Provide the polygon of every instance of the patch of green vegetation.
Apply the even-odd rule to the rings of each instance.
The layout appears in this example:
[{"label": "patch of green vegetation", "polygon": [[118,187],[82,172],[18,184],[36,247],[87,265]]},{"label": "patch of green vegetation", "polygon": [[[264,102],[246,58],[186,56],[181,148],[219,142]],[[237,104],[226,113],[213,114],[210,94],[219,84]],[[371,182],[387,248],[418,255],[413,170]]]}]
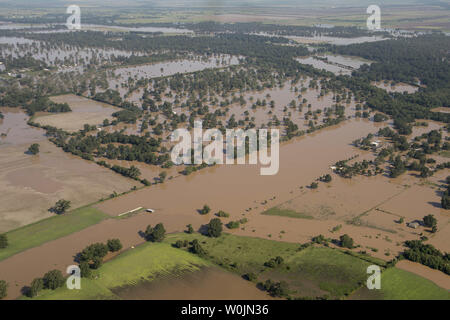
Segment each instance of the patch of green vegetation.
[{"label": "patch of green vegetation", "polygon": [[307,219],[314,219],[312,216],[302,213],[297,212],[293,210],[287,209],[282,209],[278,207],[274,207],[261,213],[261,214],[266,215],[277,216],[281,216],[294,218]]},{"label": "patch of green vegetation", "polygon": [[364,286],[353,295],[352,298],[361,299],[374,299],[397,300],[450,300],[450,293],[446,290],[438,286],[432,282],[426,279],[407,271],[396,268],[390,268],[382,272],[381,279],[381,290],[369,290]]},{"label": "patch of green vegetation", "polygon": [[[35,299],[49,300],[84,299],[88,300],[95,299],[119,299],[119,297],[112,292],[116,288],[126,286],[135,285],[143,281],[150,281],[161,275],[177,275],[186,272],[192,272],[200,270],[200,268],[210,266],[210,263],[202,259],[197,256],[182,250],[176,249],[167,243],[146,243],[136,248],[131,249],[121,254],[115,258],[105,263],[96,273],[97,278],[94,277],[90,279],[82,278],[80,290],[69,290],[64,286],[55,290],[43,290]],[[24,296],[23,299],[29,299]]]},{"label": "patch of green vegetation", "polygon": [[191,241],[195,239],[199,240],[202,248],[206,250],[208,259],[222,267],[240,274],[251,272],[258,272],[262,270],[265,262],[270,258],[278,256],[286,258],[296,253],[299,247],[299,244],[279,242],[271,240],[238,236],[229,234],[223,234],[218,238],[211,238],[197,234],[173,234],[166,237],[165,242],[173,244],[178,240],[186,240]]},{"label": "patch of green vegetation", "polygon": [[20,252],[43,244],[49,241],[57,239],[68,235],[86,228],[92,225],[96,224],[109,217],[108,215],[90,206],[77,209],[63,215],[57,215],[23,227],[11,231],[7,233],[9,247],[0,250],[0,261]]},{"label": "patch of green vegetation", "polygon": [[447,158],[450,158],[450,151],[448,150],[443,151],[439,152],[439,155]]}]

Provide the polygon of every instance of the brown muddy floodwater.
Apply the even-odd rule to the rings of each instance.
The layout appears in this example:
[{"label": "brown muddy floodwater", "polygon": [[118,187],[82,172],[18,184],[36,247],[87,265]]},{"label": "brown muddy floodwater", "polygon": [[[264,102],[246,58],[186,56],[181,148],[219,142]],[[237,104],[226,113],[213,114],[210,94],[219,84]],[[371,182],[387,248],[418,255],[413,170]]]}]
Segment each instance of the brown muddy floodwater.
[{"label": "brown muddy floodwater", "polygon": [[4,119],[0,120],[0,148],[4,146],[10,146],[22,144],[27,143],[33,143],[38,142],[45,139],[45,131],[32,127],[27,124],[28,116],[19,108],[14,108],[0,107],[0,110],[4,116]]},{"label": "brown muddy floodwater", "polygon": [[144,282],[138,285],[125,287],[111,290],[119,297],[126,300],[256,300],[271,299],[271,297],[264,292],[258,289],[254,283],[245,280],[237,275],[227,272],[216,267],[204,268],[200,271],[186,273],[181,276],[168,276],[149,282]]}]

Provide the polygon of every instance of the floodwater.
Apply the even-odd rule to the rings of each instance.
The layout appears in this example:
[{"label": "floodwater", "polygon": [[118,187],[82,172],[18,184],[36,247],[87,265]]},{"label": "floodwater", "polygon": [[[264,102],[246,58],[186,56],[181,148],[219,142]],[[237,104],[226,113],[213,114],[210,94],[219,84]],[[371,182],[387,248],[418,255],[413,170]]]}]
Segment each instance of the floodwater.
[{"label": "floodwater", "polygon": [[304,37],[296,36],[287,36],[287,38],[294,40],[301,43],[329,43],[335,45],[347,45],[360,43],[371,42],[386,40],[387,39],[380,36],[361,37],[351,38],[345,38],[325,36]]},{"label": "floodwater", "polygon": [[316,59],[315,57],[298,58],[297,61],[303,64],[313,65],[312,66],[318,69],[324,69],[337,75],[351,75],[353,69],[358,69],[364,64],[370,64],[370,62],[357,57],[344,56],[338,55],[320,55],[319,58],[324,58],[328,60],[328,62]]},{"label": "floodwater", "polygon": [[410,94],[417,92],[419,88],[408,84],[400,83],[393,85],[392,83],[388,82],[387,83],[383,81],[384,82],[373,82],[372,84],[382,89],[384,89],[389,92],[393,92],[402,93],[406,92]]},{"label": "floodwater", "polygon": [[165,276],[150,282],[144,282],[138,285],[120,288],[111,290],[119,297],[126,300],[258,300],[271,299],[271,297],[264,292],[258,289],[254,283],[247,281],[236,275],[220,269],[216,267],[204,268],[200,271],[184,273],[182,276]]},{"label": "floodwater", "polygon": [[17,145],[21,144],[38,142],[45,139],[45,131],[43,130],[32,127],[27,124],[28,116],[19,108],[12,108],[0,107],[0,111],[4,114],[4,119],[0,120],[0,148],[7,146]]},{"label": "floodwater", "polygon": [[72,94],[64,95],[51,97],[51,101],[58,103],[68,103],[72,111],[70,112],[53,114],[49,113],[38,113],[35,121],[43,125],[48,125],[62,129],[70,132],[77,131],[83,128],[84,124],[94,125],[98,125],[102,124],[104,119],[113,120],[112,114],[120,109],[116,107],[103,103]]}]

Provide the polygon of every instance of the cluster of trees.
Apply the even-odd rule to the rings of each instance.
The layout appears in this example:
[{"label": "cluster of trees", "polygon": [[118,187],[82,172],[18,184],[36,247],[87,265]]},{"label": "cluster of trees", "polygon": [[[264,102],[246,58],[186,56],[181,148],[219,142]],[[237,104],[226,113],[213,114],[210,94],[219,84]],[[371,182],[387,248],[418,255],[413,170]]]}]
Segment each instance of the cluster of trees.
[{"label": "cluster of trees", "polygon": [[263,283],[259,283],[258,286],[269,293],[271,296],[276,297],[287,297],[289,294],[289,290],[287,282],[283,281],[277,282],[275,282],[269,279]]},{"label": "cluster of trees", "polygon": [[144,233],[144,236],[147,241],[156,242],[160,242],[164,240],[166,231],[163,224],[161,223],[160,223],[153,227],[150,225],[148,225]]},{"label": "cluster of trees", "polygon": [[218,218],[212,218],[207,226],[207,232],[208,236],[216,238],[221,236],[223,229],[223,225],[220,219]]},{"label": "cluster of trees", "polygon": [[27,289],[26,296],[33,297],[37,296],[40,291],[44,289],[55,290],[63,286],[65,282],[65,278],[60,270],[51,270],[45,274],[42,278],[35,278]]},{"label": "cluster of trees", "polygon": [[449,275],[450,275],[450,255],[447,253],[444,254],[437,249],[431,244],[425,244],[419,240],[409,240],[404,243],[408,248],[403,252],[403,256],[407,259],[416,262],[420,263],[431,268],[439,270]]},{"label": "cluster of trees", "polygon": [[70,201],[62,199],[60,200],[58,200],[54,206],[49,209],[50,212],[53,212],[57,214],[64,214],[71,206],[71,201]]}]

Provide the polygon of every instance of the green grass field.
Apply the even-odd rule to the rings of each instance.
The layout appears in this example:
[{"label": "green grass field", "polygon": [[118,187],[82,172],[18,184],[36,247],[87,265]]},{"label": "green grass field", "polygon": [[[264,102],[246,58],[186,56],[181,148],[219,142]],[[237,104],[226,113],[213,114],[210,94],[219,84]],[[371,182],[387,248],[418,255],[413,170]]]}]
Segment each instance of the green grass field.
[{"label": "green grass field", "polygon": [[0,261],[27,249],[41,245],[46,242],[60,238],[81,230],[97,223],[109,217],[108,215],[92,207],[82,207],[64,215],[54,216],[26,226],[11,231],[6,233],[8,238],[8,247],[0,250]]},{"label": "green grass field", "polygon": [[302,213],[297,212],[289,209],[283,209],[276,207],[274,207],[263,212],[260,214],[266,215],[277,216],[281,216],[294,218],[307,219],[313,219],[313,217],[309,215]]},{"label": "green grass field", "polygon": [[[168,275],[180,275],[186,272],[191,272],[200,270],[200,268],[210,266],[210,263],[190,253],[177,249],[166,243],[146,243],[138,247],[130,249],[104,264],[95,274],[99,278],[90,279],[82,278],[81,283],[81,290],[69,290],[64,286],[54,291],[48,290],[44,290],[34,299],[53,300],[62,300],[71,299],[78,300],[109,299],[120,299],[110,290],[118,287],[135,285],[143,281],[150,281],[159,276]],[[29,299],[24,296],[23,299]]]},{"label": "green grass field", "polygon": [[438,286],[432,282],[426,279],[407,271],[396,268],[390,268],[382,272],[381,283],[381,290],[369,290],[365,287],[363,287],[357,291],[355,293],[351,298],[354,299],[373,299],[396,300],[450,300],[450,292]]}]

